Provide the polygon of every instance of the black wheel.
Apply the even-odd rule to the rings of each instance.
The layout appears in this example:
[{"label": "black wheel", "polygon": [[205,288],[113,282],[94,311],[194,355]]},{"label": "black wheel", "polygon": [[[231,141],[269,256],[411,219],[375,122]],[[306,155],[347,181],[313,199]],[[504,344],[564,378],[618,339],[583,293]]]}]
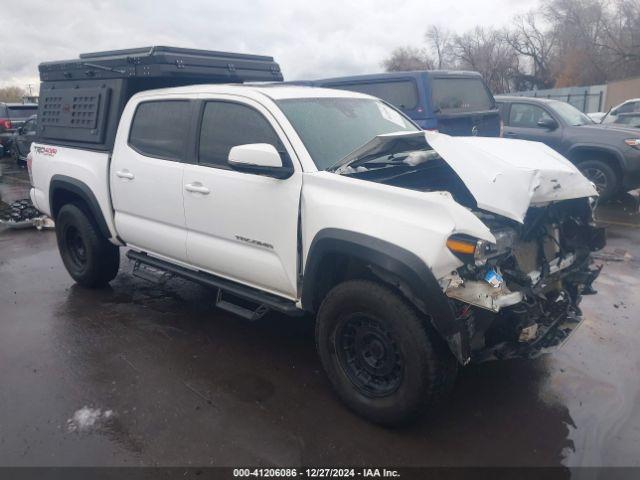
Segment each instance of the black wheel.
[{"label": "black wheel", "polygon": [[578,168],[586,178],[593,182],[599,194],[602,201],[610,199],[618,193],[620,180],[612,167],[603,161],[597,160],[587,160],[578,164]]},{"label": "black wheel", "polygon": [[119,248],[111,243],[100,233],[98,228],[87,213],[79,206],[74,204],[67,204],[61,208],[55,220],[58,246],[64,264],[71,277],[82,286],[93,288],[104,286],[116,276],[119,268]]},{"label": "black wheel", "polygon": [[442,340],[423,317],[397,293],[384,285],[364,280],[346,281],[332,289],[321,304],[316,321],[316,336],[317,348],[324,368],[336,392],[351,409],[366,418],[380,424],[392,426],[404,423],[435,404],[447,394],[453,385],[457,372],[457,363]]}]

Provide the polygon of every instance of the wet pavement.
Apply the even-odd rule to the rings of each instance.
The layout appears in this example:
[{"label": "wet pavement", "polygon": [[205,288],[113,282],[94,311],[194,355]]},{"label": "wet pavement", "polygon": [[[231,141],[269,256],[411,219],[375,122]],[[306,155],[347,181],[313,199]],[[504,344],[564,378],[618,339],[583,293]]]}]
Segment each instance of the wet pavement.
[{"label": "wet pavement", "polygon": [[[272,314],[253,324],[214,308],[214,292],[181,280],[172,280],[162,289],[130,275],[131,265],[123,259],[120,273],[109,289],[93,291],[76,287],[63,268],[52,231],[0,229],[0,465],[199,465],[380,465],[531,466],[640,465],[640,332],[638,325],[640,274],[640,225],[635,196],[601,207],[597,217],[610,225],[604,269],[595,286],[600,295],[585,298],[582,306],[587,319],[559,352],[532,361],[516,360],[471,366],[462,370],[447,408],[404,429],[389,430],[370,424],[349,412],[334,396],[315,353],[312,322]],[[0,196],[6,203],[25,196],[26,173],[1,160]]]}]

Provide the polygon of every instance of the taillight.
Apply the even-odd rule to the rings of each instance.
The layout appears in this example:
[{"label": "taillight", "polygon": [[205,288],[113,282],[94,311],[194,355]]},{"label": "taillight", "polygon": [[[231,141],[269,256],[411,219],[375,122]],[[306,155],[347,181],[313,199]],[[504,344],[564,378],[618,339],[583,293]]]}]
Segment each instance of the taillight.
[{"label": "taillight", "polygon": [[6,129],[11,129],[12,126],[11,121],[12,120],[6,119],[0,119],[0,125]]},{"label": "taillight", "polygon": [[33,186],[34,185],[32,171],[32,162],[33,158],[31,153],[30,152],[27,156],[26,160],[27,168],[31,186]]}]

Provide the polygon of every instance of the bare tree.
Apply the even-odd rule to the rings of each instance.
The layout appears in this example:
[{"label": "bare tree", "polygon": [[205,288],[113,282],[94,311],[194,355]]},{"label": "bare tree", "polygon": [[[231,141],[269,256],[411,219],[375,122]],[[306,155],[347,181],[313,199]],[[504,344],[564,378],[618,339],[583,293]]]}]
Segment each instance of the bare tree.
[{"label": "bare tree", "polygon": [[536,15],[532,11],[527,14],[515,16],[513,28],[504,31],[503,36],[504,40],[520,57],[530,61],[530,73],[520,72],[520,83],[527,79],[529,88],[549,88],[554,86],[554,79],[552,75],[552,65],[554,58],[556,39],[556,32],[554,28],[543,30],[539,27]]},{"label": "bare tree", "polygon": [[0,88],[0,102],[20,102],[26,94],[25,90],[19,87],[15,86],[7,86],[9,87]]},{"label": "bare tree", "polygon": [[518,71],[519,63],[517,55],[503,39],[504,35],[499,30],[476,27],[475,29],[462,35],[456,35],[453,41],[454,45],[453,54],[457,61],[456,68],[479,71],[493,93],[504,93],[512,90],[512,80]]},{"label": "bare tree", "polygon": [[494,93],[552,87],[590,85],[640,74],[640,0],[542,0],[543,4],[537,11],[514,17],[512,26],[504,30],[477,27],[460,34],[453,34],[437,26],[430,26],[425,33],[426,49],[406,47],[396,49],[383,64],[387,70],[400,70],[441,68],[474,70],[480,72]]},{"label": "bare tree", "polygon": [[412,47],[399,47],[394,50],[389,57],[382,62],[382,64],[386,71],[403,71],[433,69],[435,64],[424,49]]},{"label": "bare tree", "polygon": [[436,67],[439,69],[449,68],[454,64],[453,55],[453,45],[451,35],[449,31],[440,27],[432,24],[427,30],[425,37],[431,49],[435,53],[436,59]]},{"label": "bare tree", "polygon": [[582,60],[581,68],[574,77],[568,79],[569,84],[580,85],[598,83],[640,74],[640,30],[638,26],[640,19],[640,0],[548,0],[545,9],[547,19],[558,30],[559,46],[559,53],[557,61],[557,76],[560,77],[567,72],[563,67],[572,63],[577,57]]}]

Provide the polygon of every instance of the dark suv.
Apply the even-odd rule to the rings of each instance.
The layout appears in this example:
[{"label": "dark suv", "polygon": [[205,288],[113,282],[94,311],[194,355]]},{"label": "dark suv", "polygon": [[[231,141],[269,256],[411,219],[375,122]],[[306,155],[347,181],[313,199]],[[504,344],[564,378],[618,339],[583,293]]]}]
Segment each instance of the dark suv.
[{"label": "dark suv", "polygon": [[17,129],[24,124],[25,121],[37,113],[37,104],[7,103],[0,102],[0,142],[5,148],[5,152],[9,152],[9,148],[12,142],[13,136]]},{"label": "dark suv", "polygon": [[500,119],[493,96],[478,72],[464,71],[410,71],[408,72],[392,72],[306,81],[290,82],[288,83],[310,85],[359,92],[378,97],[401,110],[421,128],[427,130],[436,130],[454,136],[500,136]]},{"label": "dark suv", "polygon": [[570,104],[554,100],[524,97],[498,96],[496,100],[504,123],[504,137],[522,139],[543,142],[570,160],[596,185],[602,199],[608,199],[619,193],[640,187],[640,132],[636,129],[611,124],[607,125],[596,124],[584,114]]}]

